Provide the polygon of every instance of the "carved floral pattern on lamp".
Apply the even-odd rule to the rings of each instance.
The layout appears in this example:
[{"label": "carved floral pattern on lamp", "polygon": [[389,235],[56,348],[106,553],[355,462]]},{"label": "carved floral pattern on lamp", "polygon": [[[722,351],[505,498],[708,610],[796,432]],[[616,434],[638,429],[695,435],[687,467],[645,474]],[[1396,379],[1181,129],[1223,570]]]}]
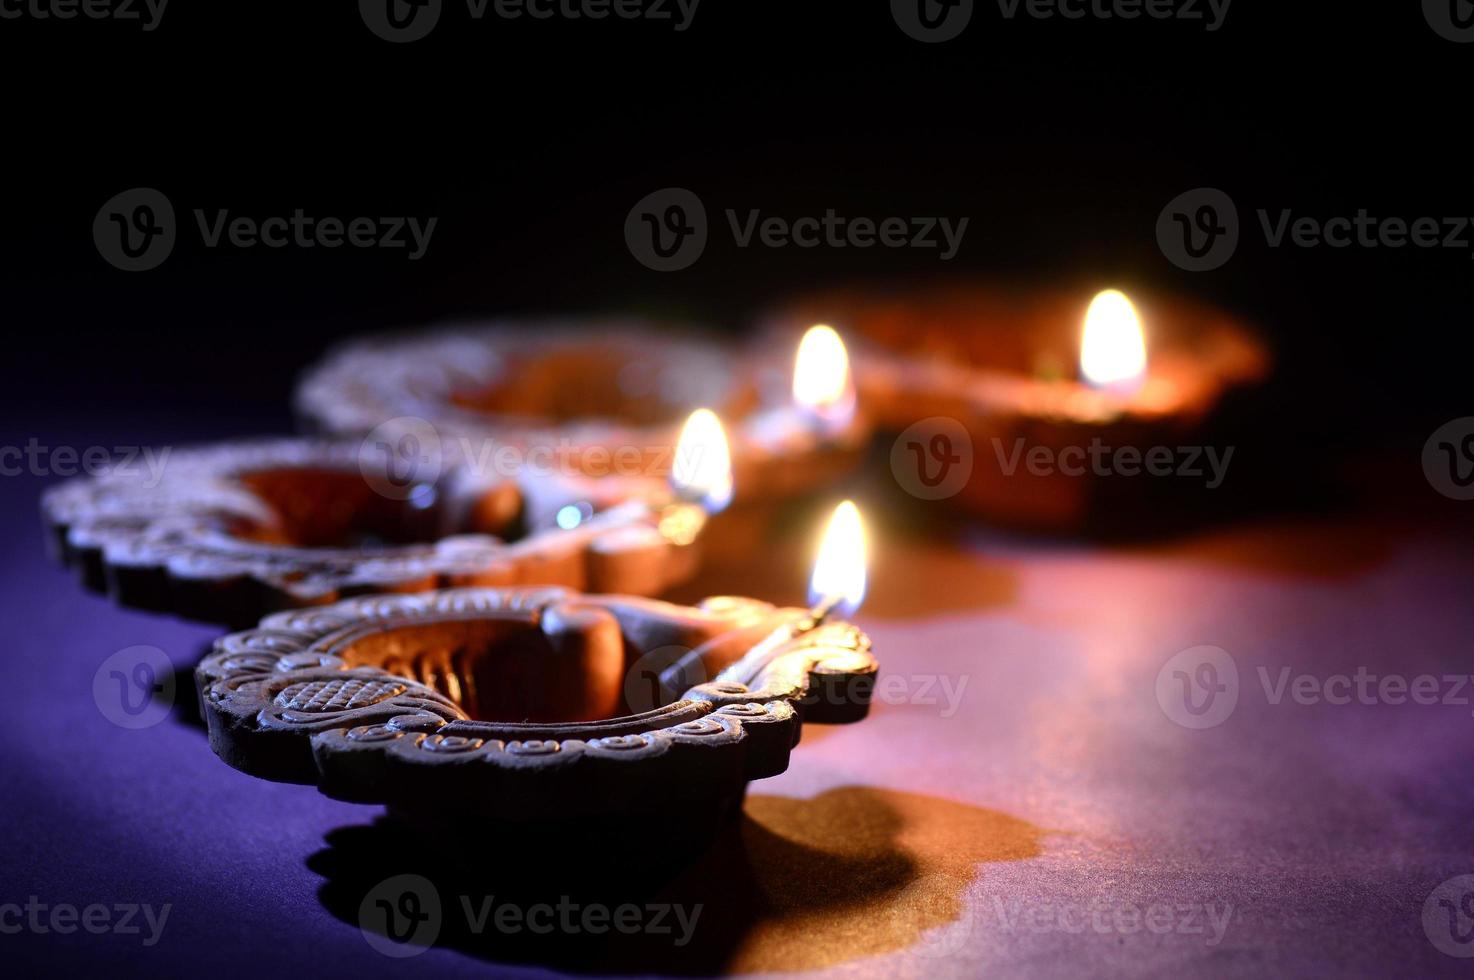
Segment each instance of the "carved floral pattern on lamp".
[{"label": "carved floral pattern on lamp", "polygon": [[[747,599],[720,597],[690,608],[635,597],[586,595],[560,588],[467,589],[372,597],[270,616],[255,629],[223,637],[195,671],[213,749],[234,767],[263,778],[312,784],[333,798],[386,805],[401,815],[431,823],[449,816],[524,820],[662,811],[682,802],[731,805],[749,781],[783,772],[804,720],[851,722],[865,715],[877,667],[866,636],[852,625]],[[649,652],[664,649],[696,650],[711,680],[644,702],[647,677],[631,676]]]},{"label": "carved floral pattern on lamp", "polygon": [[[340,347],[306,374],[296,393],[297,409],[309,426],[336,435],[410,432],[425,427],[441,441],[474,453],[493,445],[543,457],[556,457],[573,468],[597,476],[631,455],[646,474],[659,477],[670,465],[658,449],[670,446],[680,419],[697,406],[711,406],[728,425],[738,501],[763,501],[824,487],[857,466],[870,432],[868,422],[856,409],[846,360],[834,361],[833,343],[815,345],[811,376],[795,380],[787,351],[742,347],[710,337],[625,319],[480,323],[364,338]],[[804,403],[801,392],[811,389],[822,401]]]},{"label": "carved floral pattern on lamp", "polygon": [[[107,591],[126,605],[236,625],[249,625],[271,610],[326,604],[356,594],[421,591],[445,586],[534,584],[653,594],[689,576],[696,566],[695,546],[707,516],[702,504],[677,498],[663,481],[611,478],[594,481],[528,473],[511,478],[487,477],[451,451],[429,481],[400,488],[393,451],[367,443],[297,438],[221,444],[172,452],[158,483],[132,474],[76,479],[49,490],[42,500],[54,547],[90,588]],[[577,521],[558,520],[559,512],[577,509]]]}]

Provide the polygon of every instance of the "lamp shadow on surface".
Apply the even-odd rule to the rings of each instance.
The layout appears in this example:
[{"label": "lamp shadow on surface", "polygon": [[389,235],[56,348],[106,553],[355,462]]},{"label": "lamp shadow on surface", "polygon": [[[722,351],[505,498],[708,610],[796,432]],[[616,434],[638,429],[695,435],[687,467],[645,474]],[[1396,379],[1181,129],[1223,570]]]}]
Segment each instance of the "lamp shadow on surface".
[{"label": "lamp shadow on surface", "polygon": [[203,733],[207,728],[195,680],[195,666],[213,651],[214,646],[212,642],[202,646],[194,661],[186,666],[176,666],[173,672],[173,680],[171,712],[173,721],[186,727],[193,728]]},{"label": "lamp shadow on surface", "polygon": [[[396,926],[375,909],[385,879],[417,874],[430,882],[439,906],[433,945],[496,963],[537,965],[582,974],[713,975],[732,971],[800,971],[932,944],[965,917],[964,892],[980,863],[1024,860],[1042,855],[1042,829],[1006,814],[926,795],[844,786],[806,800],[753,794],[735,819],[724,820],[697,850],[683,853],[636,822],[593,837],[571,827],[470,827],[464,841],[431,840],[392,820],[334,830],[306,864],[325,878],[318,897],[332,915],[389,943]],[[635,906],[620,913],[627,928],[618,932],[608,925],[620,906]],[[610,910],[587,919],[591,906]],[[551,908],[525,919],[539,903]],[[503,906],[516,906],[520,913],[498,913]],[[414,908],[430,908],[420,895]]]}]

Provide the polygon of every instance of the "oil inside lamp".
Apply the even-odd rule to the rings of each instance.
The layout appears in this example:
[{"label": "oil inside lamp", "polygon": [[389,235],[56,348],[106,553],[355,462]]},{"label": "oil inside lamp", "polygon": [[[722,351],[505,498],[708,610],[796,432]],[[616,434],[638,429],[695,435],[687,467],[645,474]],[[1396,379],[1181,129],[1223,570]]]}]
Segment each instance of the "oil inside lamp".
[{"label": "oil inside lamp", "polygon": [[831,326],[820,324],[809,328],[802,338],[797,350],[792,386],[793,401],[806,416],[827,435],[843,430],[853,418],[856,402],[855,392],[851,377],[847,350],[838,333]]},{"label": "oil inside lamp", "polygon": [[1094,387],[1129,394],[1141,385],[1146,373],[1147,359],[1144,332],[1140,317],[1130,299],[1119,290],[1109,289],[1096,294],[1086,313],[1080,348],[1080,371],[1083,378]]}]

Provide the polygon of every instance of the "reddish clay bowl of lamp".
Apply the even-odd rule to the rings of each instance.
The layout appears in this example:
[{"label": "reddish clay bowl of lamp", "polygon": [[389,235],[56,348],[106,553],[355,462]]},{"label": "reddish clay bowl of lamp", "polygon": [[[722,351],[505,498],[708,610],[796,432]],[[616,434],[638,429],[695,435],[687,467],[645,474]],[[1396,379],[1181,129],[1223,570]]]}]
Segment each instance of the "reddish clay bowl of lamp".
[{"label": "reddish clay bowl of lamp", "polygon": [[[1187,300],[1107,290],[1031,290],[958,285],[838,292],[805,298],[769,318],[769,332],[782,337],[818,315],[838,324],[851,338],[860,405],[879,429],[895,435],[926,419],[954,419],[970,439],[972,468],[966,482],[948,497],[968,511],[996,522],[1033,530],[1116,532],[1135,520],[1149,523],[1166,487],[1183,481],[1100,474],[1088,455],[1083,474],[1076,458],[1096,445],[1110,449],[1112,461],[1123,448],[1143,456],[1153,448],[1201,447],[1221,435],[1215,428],[1228,402],[1269,375],[1270,356],[1253,331],[1224,312]],[[915,453],[894,444],[893,465],[900,469],[925,462],[938,478],[944,455],[957,455],[951,439],[933,441],[945,430],[933,424],[912,430]]]},{"label": "reddish clay bowl of lamp", "polygon": [[[385,592],[418,592],[447,586],[541,584],[653,595],[695,572],[696,543],[706,519],[699,486],[682,498],[655,481],[599,481],[595,494],[552,473],[508,477],[480,472],[468,459],[449,452],[411,477],[396,453],[368,441],[278,439],[227,443],[170,452],[160,479],[130,473],[75,479],[48,490],[41,503],[55,551],[94,590],[107,592],[124,605],[233,625],[251,624],[270,611],[328,604],[349,596]],[[577,520],[565,520],[568,508],[578,509]]]},{"label": "reddish clay bowl of lamp", "polygon": [[423,439],[426,432],[467,452],[515,451],[531,459],[552,459],[591,476],[632,475],[660,478],[670,471],[675,430],[695,407],[710,406],[727,423],[739,501],[764,501],[829,485],[859,463],[869,432],[862,416],[843,410],[848,383],[848,361],[836,362],[832,345],[817,349],[806,388],[822,401],[806,405],[793,401],[785,354],[750,349],[698,333],[635,321],[595,320],[483,323],[362,338],[339,347],[305,375],[296,392],[296,407],[308,427],[334,435],[359,436],[372,432],[392,442],[405,431]]},{"label": "reddish clay bowl of lamp", "polygon": [[[466,588],[409,595],[361,597],[317,609],[277,613],[249,631],[223,637],[195,671],[213,750],[233,767],[262,778],[313,785],[331,798],[387,806],[392,814],[420,826],[454,831],[488,820],[516,822],[596,818],[696,820],[730,814],[740,804],[747,782],[784,772],[804,721],[850,722],[865,716],[877,666],[864,633],[833,614],[775,607],[750,599],[717,597],[692,608],[627,596],[585,595],[561,588]],[[673,696],[651,681],[672,650],[691,651],[710,676]]]}]

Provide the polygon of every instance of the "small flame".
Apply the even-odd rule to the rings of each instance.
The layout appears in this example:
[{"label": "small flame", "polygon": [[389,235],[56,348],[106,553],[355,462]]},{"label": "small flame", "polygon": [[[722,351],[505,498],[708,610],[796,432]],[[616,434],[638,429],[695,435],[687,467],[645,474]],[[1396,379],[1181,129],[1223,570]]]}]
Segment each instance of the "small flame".
[{"label": "small flame", "polygon": [[708,512],[715,513],[725,508],[732,498],[733,479],[728,442],[722,425],[716,414],[708,409],[702,408],[693,412],[684,425],[679,438],[671,474],[671,483],[679,496],[700,503]]},{"label": "small flame", "polygon": [[795,361],[792,390],[795,403],[825,423],[845,424],[853,413],[855,397],[850,375],[848,354],[842,339],[831,326],[820,324],[808,328],[799,345]]},{"label": "small flame", "polygon": [[1080,370],[1086,381],[1097,387],[1134,388],[1144,377],[1147,360],[1144,332],[1140,318],[1128,297],[1118,290],[1110,289],[1101,292],[1094,297],[1086,314],[1080,349]]},{"label": "small flame", "polygon": [[846,500],[837,506],[825,530],[810,582],[809,599],[812,606],[831,603],[840,615],[851,615],[860,605],[865,595],[867,580],[867,547],[865,531],[858,508],[852,501]]}]

